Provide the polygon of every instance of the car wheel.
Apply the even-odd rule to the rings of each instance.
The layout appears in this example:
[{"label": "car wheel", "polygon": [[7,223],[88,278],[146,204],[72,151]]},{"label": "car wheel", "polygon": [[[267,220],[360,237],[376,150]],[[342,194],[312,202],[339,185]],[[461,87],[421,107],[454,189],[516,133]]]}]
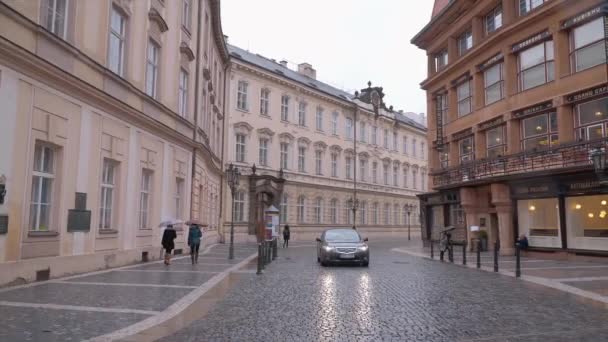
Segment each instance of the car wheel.
[{"label": "car wheel", "polygon": [[320,264],[321,262],[321,266],[326,267],[328,266],[328,263],[325,261],[321,261]]},{"label": "car wheel", "polygon": [[368,267],[369,265],[369,261],[365,261],[367,262],[363,262],[362,266],[363,264],[363,267]]},{"label": "car wheel", "polygon": [[317,262],[320,263],[320,259],[321,258],[317,257]]}]

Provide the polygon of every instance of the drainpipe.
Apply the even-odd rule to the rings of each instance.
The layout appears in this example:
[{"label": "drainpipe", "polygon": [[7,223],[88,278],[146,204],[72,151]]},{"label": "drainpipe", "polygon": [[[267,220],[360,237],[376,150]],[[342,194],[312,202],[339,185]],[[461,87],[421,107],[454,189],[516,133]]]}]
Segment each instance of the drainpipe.
[{"label": "drainpipe", "polygon": [[[203,5],[202,0],[198,0],[197,27],[196,56],[195,79],[194,115],[194,124],[195,126],[193,134],[193,139],[195,146],[192,150],[191,187],[190,215],[192,215],[194,195],[195,190],[194,187],[194,183],[196,172],[196,155],[197,147],[196,147],[197,142],[196,138],[198,129],[199,107],[199,89],[200,77],[201,37],[201,32],[202,26],[201,22],[202,14],[202,7]],[[201,213],[199,213],[199,221],[201,218]]]},{"label": "drainpipe", "polygon": [[220,162],[221,173],[220,182],[219,209],[218,230],[219,235],[219,227],[221,224],[222,230],[222,235],[219,237],[223,240],[223,227],[224,225],[222,220],[223,216],[224,193],[225,193],[223,184],[225,179],[224,168],[225,143],[226,143],[225,131],[227,120],[227,114],[226,109],[229,90],[226,85],[227,85],[228,76],[231,63],[229,58],[224,68],[223,93],[223,98],[222,109],[223,113],[222,132],[222,138]]},{"label": "drainpipe", "polygon": [[355,207],[357,200],[357,128],[358,106],[355,102],[354,118],[354,122],[353,126],[354,130],[353,140],[354,150],[354,157],[353,161],[354,173],[353,172],[354,178],[354,184],[353,201],[352,206],[353,204],[353,227],[356,228],[356,212],[358,208]]}]

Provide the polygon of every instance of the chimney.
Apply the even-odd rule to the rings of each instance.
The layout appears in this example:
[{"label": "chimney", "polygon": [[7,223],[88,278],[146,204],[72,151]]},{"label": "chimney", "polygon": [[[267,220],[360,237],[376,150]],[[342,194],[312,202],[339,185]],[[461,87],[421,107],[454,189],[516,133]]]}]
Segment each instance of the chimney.
[{"label": "chimney", "polygon": [[303,75],[316,80],[316,70],[311,67],[313,66],[308,63],[300,63],[302,64],[298,64],[298,73],[302,74]]},{"label": "chimney", "polygon": [[288,67],[288,63],[287,60],[281,60],[280,63],[283,67],[287,68]]}]

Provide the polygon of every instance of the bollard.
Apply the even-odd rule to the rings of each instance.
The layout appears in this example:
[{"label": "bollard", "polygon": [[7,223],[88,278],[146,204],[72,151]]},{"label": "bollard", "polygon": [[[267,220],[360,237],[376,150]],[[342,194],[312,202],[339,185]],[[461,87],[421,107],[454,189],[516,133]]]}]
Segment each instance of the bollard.
[{"label": "bollard", "polygon": [[430,240],[430,251],[431,259],[434,259],[434,244],[433,240]]},{"label": "bollard", "polygon": [[448,256],[450,262],[453,263],[454,263],[453,246],[451,243],[449,243]]},{"label": "bollard", "polygon": [[262,245],[260,242],[258,245],[258,255],[257,270],[256,274],[259,275],[260,275],[264,272],[262,272],[263,267],[262,262],[263,262],[262,257],[263,252]]},{"label": "bollard", "polygon": [[521,272],[520,253],[520,247],[519,243],[516,243],[516,267],[515,274],[517,278],[521,277]]},{"label": "bollard", "polygon": [[463,265],[467,265],[466,250],[466,246],[467,246],[466,242],[464,242],[462,247],[463,257]]},{"label": "bollard", "polygon": [[476,258],[477,256],[477,268],[480,269],[481,267],[481,242],[482,241],[478,240],[477,245]]},{"label": "bollard", "polygon": [[268,241],[267,244],[267,264],[270,264],[272,260],[272,256],[271,241]]},{"label": "bollard", "polygon": [[278,256],[278,238],[275,238],[273,242],[273,258],[271,259],[275,260]]},{"label": "bollard", "polygon": [[494,248],[494,272],[498,272],[499,271],[498,260],[498,251],[499,253],[498,246],[498,242],[496,242]]}]

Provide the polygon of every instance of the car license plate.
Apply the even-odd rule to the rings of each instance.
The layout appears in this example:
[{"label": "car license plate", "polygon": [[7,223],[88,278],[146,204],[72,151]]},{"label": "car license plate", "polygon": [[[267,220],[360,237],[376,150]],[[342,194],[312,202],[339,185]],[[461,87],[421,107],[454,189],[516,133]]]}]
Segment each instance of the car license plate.
[{"label": "car license plate", "polygon": [[355,257],[355,255],[353,254],[341,254],[340,257],[342,259],[354,259]]}]

